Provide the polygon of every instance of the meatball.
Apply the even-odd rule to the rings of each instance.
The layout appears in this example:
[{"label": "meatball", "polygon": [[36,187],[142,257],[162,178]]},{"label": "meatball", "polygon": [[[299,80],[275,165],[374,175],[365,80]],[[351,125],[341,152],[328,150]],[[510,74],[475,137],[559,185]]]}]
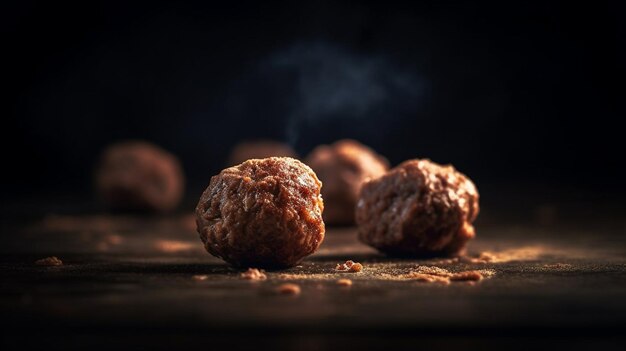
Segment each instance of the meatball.
[{"label": "meatball", "polygon": [[417,159],[407,161],[392,169],[386,174],[363,185],[356,211],[359,240],[387,254],[403,256],[438,256],[459,255],[463,252],[468,241],[475,236],[472,224],[479,212],[478,193],[472,181],[449,165],[443,166],[430,161]]},{"label": "meatball", "polygon": [[324,219],[326,223],[334,225],[348,225],[354,223],[354,215],[359,191],[362,184],[369,179],[378,177],[384,174],[389,167],[386,159],[364,145],[354,140],[340,140],[331,145],[321,145],[314,149],[307,157],[305,161],[318,175],[324,184],[322,192],[325,203]]},{"label": "meatball", "polygon": [[325,227],[322,216],[324,206],[320,193],[321,183],[315,174],[309,167],[297,160],[285,157],[272,157],[264,159],[251,159],[239,165],[225,169],[219,174],[212,177],[209,185],[202,195],[196,209],[197,229],[207,251],[235,266],[248,267],[281,268],[293,266],[306,256],[315,252],[324,239]]},{"label": "meatball", "polygon": [[150,211],[166,212],[175,208],[179,203],[182,197],[184,189],[184,176],[179,162],[175,156],[155,145],[140,141],[127,141],[111,145],[104,151],[96,171],[95,181],[97,190],[102,200],[111,208],[117,210]]},{"label": "meatball", "polygon": [[231,150],[228,159],[228,166],[237,165],[250,159],[258,159],[272,157],[297,157],[296,152],[288,145],[280,142],[269,140],[257,140],[255,141],[245,141],[238,144]]}]

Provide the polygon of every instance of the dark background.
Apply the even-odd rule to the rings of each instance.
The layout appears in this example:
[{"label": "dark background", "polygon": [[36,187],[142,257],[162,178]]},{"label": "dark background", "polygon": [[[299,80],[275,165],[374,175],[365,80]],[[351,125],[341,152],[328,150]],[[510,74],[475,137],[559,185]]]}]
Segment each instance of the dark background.
[{"label": "dark background", "polygon": [[617,199],[624,193],[619,165],[623,158],[623,130],[615,122],[624,116],[625,38],[623,3],[596,1],[590,3],[515,1],[474,3],[433,1],[417,2],[236,2],[225,4],[153,1],[142,3],[84,1],[76,3],[18,1],[1,5],[4,99],[3,114],[3,195],[15,201],[53,195],[91,198],[91,173],[101,148],[113,141],[131,138],[149,139],[180,156],[189,179],[191,199],[223,167],[228,151],[238,141],[251,138],[274,138],[291,143],[302,156],[316,145],[348,136],[366,142],[396,164],[408,158],[427,157],[441,163],[451,163],[468,175],[486,192],[501,185],[561,190],[564,194],[589,193],[601,199]]}]

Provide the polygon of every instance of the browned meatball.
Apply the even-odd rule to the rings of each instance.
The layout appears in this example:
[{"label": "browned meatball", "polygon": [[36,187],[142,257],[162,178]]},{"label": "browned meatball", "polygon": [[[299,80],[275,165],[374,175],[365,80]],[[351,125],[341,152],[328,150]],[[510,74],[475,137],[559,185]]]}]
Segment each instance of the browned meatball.
[{"label": "browned meatball", "polygon": [[289,267],[298,263],[301,259],[317,250],[324,238],[325,228],[322,218],[323,202],[320,193],[321,182],[309,167],[295,159],[283,157],[273,157],[264,159],[253,159],[236,166],[225,169],[219,174],[212,177],[209,185],[202,195],[196,209],[197,229],[207,251],[235,266],[275,268]]},{"label": "browned meatball", "polygon": [[331,145],[321,145],[314,149],[307,157],[305,161],[318,175],[324,184],[322,191],[325,205],[324,219],[326,223],[336,225],[346,225],[354,223],[355,207],[361,185],[368,180],[382,175],[388,170],[388,163],[386,159],[377,154],[373,150],[354,140],[340,140]]},{"label": "browned meatball", "polygon": [[141,141],[127,141],[110,145],[103,153],[96,174],[96,185],[99,195],[108,206],[114,209],[119,210],[156,211],[164,212],[174,209],[179,203],[182,197],[184,189],[184,176],[179,162],[175,156],[155,145]]},{"label": "browned meatball", "polygon": [[475,236],[472,224],[479,212],[478,193],[473,183],[464,175],[457,171],[451,166],[442,166],[427,160],[408,160],[393,169],[386,174],[363,185],[356,211],[356,219],[358,226],[359,240],[383,252],[393,255],[426,256],[457,255],[462,253],[468,241]]},{"label": "browned meatball", "polygon": [[256,140],[254,141],[245,141],[238,144],[231,150],[228,159],[228,166],[237,165],[250,159],[258,159],[272,157],[292,157],[296,158],[297,156],[296,152],[288,145],[280,142],[269,140]]}]

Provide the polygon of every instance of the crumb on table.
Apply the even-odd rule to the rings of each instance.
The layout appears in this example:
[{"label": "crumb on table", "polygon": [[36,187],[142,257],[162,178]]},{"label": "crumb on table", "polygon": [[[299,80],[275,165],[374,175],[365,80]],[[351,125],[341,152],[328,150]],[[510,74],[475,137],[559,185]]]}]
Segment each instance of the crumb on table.
[{"label": "crumb on table", "polygon": [[446,285],[450,284],[450,278],[445,276],[441,276],[432,274],[425,273],[421,273],[415,271],[408,273],[406,276],[407,279],[414,280],[422,282],[435,283],[433,282],[440,283]]},{"label": "crumb on table", "polygon": [[493,276],[496,273],[492,270],[477,270],[457,272],[451,272],[442,268],[434,266],[418,266],[416,269],[406,274],[400,276],[405,279],[431,283],[434,282],[442,283],[447,285],[451,282],[460,281],[479,281],[484,278]]},{"label": "crumb on table", "polygon": [[40,266],[59,266],[63,265],[63,263],[60,259],[55,256],[51,256],[35,261],[35,265]]},{"label": "crumb on table", "polygon": [[257,281],[261,280],[265,280],[267,279],[267,275],[265,274],[263,270],[260,270],[256,268],[250,268],[246,271],[244,272],[239,276],[244,279]]},{"label": "crumb on table", "polygon": [[361,263],[355,262],[351,260],[347,260],[345,263],[341,264],[337,264],[335,268],[336,271],[345,272],[360,272],[363,270],[363,266]]},{"label": "crumb on table", "polygon": [[193,275],[192,278],[193,280],[198,281],[203,281],[208,279],[208,275]]},{"label": "crumb on table", "polygon": [[465,272],[454,273],[448,278],[452,281],[479,281],[483,279],[483,275],[478,271],[463,271]]}]

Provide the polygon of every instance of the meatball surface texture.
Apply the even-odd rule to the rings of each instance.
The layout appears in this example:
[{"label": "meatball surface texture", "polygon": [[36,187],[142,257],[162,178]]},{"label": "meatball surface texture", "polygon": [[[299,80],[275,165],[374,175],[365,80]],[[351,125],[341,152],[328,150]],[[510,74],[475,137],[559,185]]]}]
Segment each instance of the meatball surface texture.
[{"label": "meatball surface texture", "polygon": [[421,257],[436,256],[452,256],[462,254],[468,241],[475,236],[472,224],[479,212],[479,195],[474,184],[464,175],[454,169],[451,165],[443,166],[425,159],[408,160],[392,169],[385,175],[364,184],[361,190],[356,212],[359,240],[389,255]]},{"label": "meatball surface texture", "polygon": [[244,267],[283,268],[293,266],[305,257],[315,252],[324,239],[325,229],[322,214],[324,206],[320,193],[321,183],[310,168],[298,160],[285,157],[272,157],[263,159],[251,159],[239,165],[225,169],[219,174],[212,177],[209,185],[202,195],[196,209],[197,229],[207,251],[213,255],[235,266]]}]

